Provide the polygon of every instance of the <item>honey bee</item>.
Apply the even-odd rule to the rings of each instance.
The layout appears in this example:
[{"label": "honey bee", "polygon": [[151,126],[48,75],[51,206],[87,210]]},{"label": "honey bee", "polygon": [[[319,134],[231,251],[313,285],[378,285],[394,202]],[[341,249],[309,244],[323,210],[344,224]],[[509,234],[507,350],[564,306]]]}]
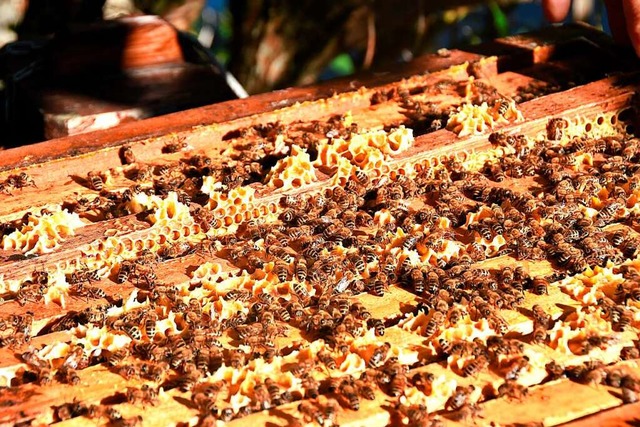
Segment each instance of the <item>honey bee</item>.
[{"label": "honey bee", "polygon": [[247,356],[245,352],[239,349],[233,349],[229,351],[229,365],[236,369],[240,369],[245,364],[246,360],[246,356]]},{"label": "honey bee", "polygon": [[423,271],[419,268],[412,268],[409,273],[410,279],[413,285],[414,292],[418,294],[422,294],[425,289],[425,279]]},{"label": "honey bee", "polygon": [[547,139],[554,141],[560,140],[562,138],[564,131],[568,126],[568,121],[562,118],[553,118],[548,121],[547,126]]},{"label": "honey bee", "polygon": [[337,365],[334,357],[332,356],[328,350],[321,350],[317,355],[320,362],[321,362],[329,369],[334,370],[332,369],[337,369]]},{"label": "honey bee", "polygon": [[298,406],[298,410],[302,415],[305,422],[315,422],[322,426],[328,419],[325,418],[325,415],[316,402],[308,401],[302,401]]},{"label": "honey bee", "polygon": [[365,399],[370,400],[375,400],[376,396],[375,391],[371,384],[363,380],[355,380],[354,385],[358,392],[360,396],[361,396]]},{"label": "honey bee", "polygon": [[200,379],[202,374],[200,371],[198,371],[194,364],[186,363],[181,371],[183,374],[171,380],[169,385],[176,388],[184,392],[192,391]]},{"label": "honey bee", "polygon": [[320,393],[319,392],[319,388],[320,386],[317,380],[316,380],[308,373],[306,373],[301,376],[301,385],[305,392],[304,397],[313,399],[318,397]]},{"label": "honey bee", "polygon": [[496,100],[497,110],[498,114],[504,116],[508,110],[510,106],[510,103],[508,99],[502,99]]},{"label": "honey bee", "polygon": [[448,340],[444,338],[439,338],[438,343],[440,350],[444,355],[448,356],[454,354],[455,349],[453,343]]},{"label": "honey bee", "polygon": [[67,282],[71,285],[75,285],[81,283],[89,283],[100,280],[100,275],[99,277],[98,271],[94,270],[93,271],[85,267],[74,271],[66,276]]},{"label": "honey bee", "polygon": [[619,202],[614,199],[612,202],[610,202],[601,209],[596,216],[596,224],[599,223],[605,225],[612,221],[619,210],[624,207],[623,203]]},{"label": "honey bee", "polygon": [[125,165],[132,164],[136,162],[136,159],[134,154],[133,151],[130,146],[124,146],[120,147],[119,152],[119,156],[122,164]]},{"label": "honey bee", "polygon": [[136,403],[149,404],[153,406],[158,403],[158,390],[146,384],[139,388],[131,387],[127,387],[125,394],[127,402],[134,404]]},{"label": "honey bee", "polygon": [[44,386],[49,385],[53,382],[54,376],[53,371],[49,367],[45,366],[37,367],[35,371],[36,373],[36,382],[40,385]]},{"label": "honey bee", "polygon": [[311,359],[305,359],[293,364],[290,368],[291,373],[297,377],[301,378],[309,372],[314,369],[315,365],[314,361]]},{"label": "honey bee", "polygon": [[127,380],[130,380],[139,376],[140,372],[137,366],[132,364],[123,364],[116,367],[115,372],[120,375]]},{"label": "honey bee", "polygon": [[264,380],[264,384],[268,392],[270,401],[276,406],[282,403],[281,394],[281,390],[277,383],[271,378],[267,378]]},{"label": "honey bee", "polygon": [[379,336],[384,336],[385,332],[385,326],[381,319],[377,319],[372,318],[368,319],[367,324],[368,328],[373,329],[376,336],[381,337]]},{"label": "honey bee", "polygon": [[161,150],[163,154],[171,154],[185,149],[189,146],[188,145],[182,138],[178,137],[176,141],[168,142],[163,146]]},{"label": "honey bee", "polygon": [[352,305],[350,310],[356,317],[356,318],[367,321],[371,316],[371,314],[362,303],[358,301],[354,301]]},{"label": "honey bee", "polygon": [[189,164],[199,170],[200,174],[205,175],[210,175],[212,170],[208,169],[212,166],[212,159],[205,155],[201,155],[197,154],[190,157],[188,161]]},{"label": "honey bee", "polygon": [[444,324],[446,319],[445,315],[439,311],[434,311],[430,319],[425,328],[424,335],[427,336],[431,336],[435,334],[436,330]]},{"label": "honey bee", "polygon": [[373,283],[370,283],[369,289],[374,296],[382,297],[387,289],[388,285],[388,277],[385,273],[379,272],[374,278]]},{"label": "honey bee", "polygon": [[284,247],[276,245],[272,245],[267,247],[267,253],[272,256],[281,260],[290,265],[295,260],[294,256],[287,251]]},{"label": "honey bee", "polygon": [[77,295],[83,297],[85,296],[87,303],[89,299],[109,299],[109,297],[104,290],[98,287],[94,286],[90,286],[79,284],[77,284],[69,288]]},{"label": "honey bee", "polygon": [[254,399],[258,406],[259,410],[263,410],[271,408],[271,398],[268,389],[264,383],[258,383],[254,385],[253,390]]},{"label": "honey bee", "polygon": [[25,172],[22,172],[17,175],[13,174],[9,176],[5,182],[5,184],[9,186],[17,189],[21,189],[30,186],[37,187],[33,178]]},{"label": "honey bee", "polygon": [[373,226],[374,220],[373,222],[373,217],[368,213],[364,211],[360,210],[359,209],[356,213],[355,219],[355,223],[357,227],[369,227]]},{"label": "honey bee", "polygon": [[114,367],[121,363],[128,355],[128,351],[125,349],[120,349],[122,350],[117,350],[109,353],[107,357],[107,362],[110,366]]},{"label": "honey bee", "polygon": [[370,180],[368,174],[364,171],[360,169],[357,169],[354,174],[355,180],[356,178],[357,183],[365,187],[369,186]]},{"label": "honey bee", "polygon": [[134,263],[127,261],[123,261],[120,265],[117,276],[117,283],[121,284],[127,281],[131,275],[136,269]]},{"label": "honey bee", "polygon": [[534,326],[532,334],[532,342],[535,344],[544,344],[546,341],[548,336],[547,329],[544,325],[534,322]]},{"label": "honey bee", "polygon": [[56,418],[60,421],[64,421],[73,418],[77,417],[82,416],[88,413],[88,407],[74,398],[72,402],[65,403],[59,406],[55,410],[55,414]]},{"label": "honey bee", "polygon": [[491,328],[503,336],[509,332],[509,324],[500,316],[496,314],[491,314],[493,315],[488,316],[487,320]]},{"label": "honey bee", "polygon": [[458,410],[469,403],[469,399],[471,394],[475,391],[475,387],[472,385],[466,386],[457,386],[454,392],[447,402],[445,406],[448,410]]},{"label": "honey bee", "polygon": [[623,388],[627,388],[637,393],[640,392],[640,379],[632,375],[628,374],[622,376],[620,382],[620,387]]},{"label": "honey bee", "polygon": [[489,366],[489,361],[486,356],[481,355],[473,360],[466,364],[463,370],[463,375],[467,377],[474,376],[485,369]]},{"label": "honey bee", "polygon": [[377,368],[381,366],[386,361],[388,353],[391,347],[389,343],[385,342],[380,346],[375,349],[368,362],[368,367]]},{"label": "honey bee", "polygon": [[411,383],[422,391],[427,395],[431,394],[432,385],[435,380],[435,376],[433,373],[422,371],[422,372],[415,373],[411,379]]},{"label": "honey bee", "polygon": [[305,313],[303,306],[296,300],[292,299],[287,305],[286,308],[290,315],[292,319],[296,321],[300,321],[304,317]]},{"label": "honey bee", "polygon": [[38,369],[43,368],[47,365],[45,361],[41,359],[35,350],[32,350],[21,353],[21,359],[31,367]]},{"label": "honey bee", "polygon": [[265,331],[268,331],[270,326],[274,326],[275,324],[275,316],[273,312],[268,310],[265,310],[262,314],[261,319],[260,317],[260,322],[264,325]]},{"label": "honey bee", "polygon": [[219,411],[219,419],[223,421],[224,422],[228,422],[232,420],[234,418],[235,414],[232,408],[230,407],[226,407],[228,408],[224,408]]},{"label": "honey bee", "polygon": [[565,368],[554,361],[551,361],[545,365],[545,368],[548,374],[548,378],[549,380],[553,380],[561,378],[565,373]]},{"label": "honey bee", "polygon": [[343,212],[340,219],[341,219],[345,227],[352,230],[355,229],[356,225],[356,213],[350,210],[346,210],[348,211]]},{"label": "honey bee", "polygon": [[622,383],[622,379],[624,375],[625,374],[621,371],[616,369],[611,369],[607,371],[607,374],[605,378],[605,384],[611,387],[615,387],[617,388],[621,387]]},{"label": "honey bee", "polygon": [[56,377],[60,380],[60,382],[68,384],[75,385],[79,384],[81,380],[80,378],[74,369],[68,366],[63,365],[58,369],[56,373]]},{"label": "honey bee", "polygon": [[[138,183],[143,183],[149,181],[152,177],[153,173],[151,168],[147,166],[143,165],[138,165],[135,169],[131,170],[127,175],[130,179]],[[130,188],[130,190],[133,194],[140,193],[145,193],[154,190],[149,187],[144,187],[140,185],[135,185]]]},{"label": "honey bee", "polygon": [[498,388],[498,397],[504,397],[515,400],[521,400],[527,396],[528,392],[527,388],[519,384],[514,380],[508,380],[501,384]]},{"label": "honey bee", "polygon": [[348,260],[358,273],[361,273],[365,271],[366,267],[366,265],[363,259],[360,255],[355,253],[352,253],[347,256]]},{"label": "honey bee", "polygon": [[185,242],[176,242],[163,247],[158,251],[158,255],[161,259],[165,260],[174,259],[192,251],[192,247],[189,243]]},{"label": "honey bee", "polygon": [[532,313],[535,324],[536,323],[547,329],[550,327],[552,319],[550,315],[539,305],[535,304],[532,308]]},{"label": "honey bee", "polygon": [[195,365],[192,363],[194,359],[194,354],[193,350],[185,345],[178,347],[174,347],[170,355],[169,362],[170,366],[174,369],[181,370],[184,374],[195,370]]},{"label": "honey bee", "polygon": [[389,388],[390,394],[395,397],[397,397],[403,394],[407,386],[408,382],[405,373],[398,373],[394,375],[390,383]]},{"label": "honey bee", "polygon": [[509,381],[510,380],[517,380],[519,376],[521,371],[522,371],[529,366],[529,358],[526,356],[518,356],[515,360],[511,362],[504,374],[505,379]]},{"label": "honey bee", "polygon": [[29,302],[38,302],[42,300],[48,288],[46,284],[40,284],[40,285],[28,281],[24,283],[22,287],[18,291],[16,295],[16,300],[20,306],[25,306]]},{"label": "honey bee", "polygon": [[214,402],[219,394],[225,389],[226,385],[225,381],[217,381],[212,383],[208,383],[201,389],[200,394]]},{"label": "honey bee", "polygon": [[197,393],[192,393],[191,400],[193,404],[201,413],[208,414],[212,414],[217,412],[216,402],[214,396],[213,398],[202,392],[195,392]]},{"label": "honey bee", "polygon": [[288,280],[289,272],[289,268],[287,264],[285,262],[281,261],[276,261],[274,268],[274,272],[280,281],[280,282],[284,282]]},{"label": "honey bee", "polygon": [[122,423],[126,421],[123,417],[121,413],[115,408],[111,406],[96,406],[91,408],[92,418],[98,418],[104,416],[108,419],[110,423],[117,425],[127,425]]},{"label": "honey bee", "polygon": [[149,313],[144,321],[144,327],[145,335],[152,341],[156,334],[156,321],[158,320],[157,316],[154,311]]},{"label": "honey bee", "polygon": [[358,393],[351,380],[347,379],[343,380],[339,388],[339,394],[344,398],[347,403],[347,407],[352,410],[357,411],[360,409],[360,401]]},{"label": "honey bee", "polygon": [[[16,314],[9,316],[8,322],[15,333],[19,333],[27,335],[30,335],[34,318],[34,314],[30,311],[27,311],[25,314],[19,315]],[[7,321],[4,322],[4,327],[0,329],[7,330]]]},{"label": "honey bee", "polygon": [[87,176],[87,182],[88,182],[91,189],[98,191],[102,191],[104,187],[104,182],[100,172],[90,171]]},{"label": "honey bee", "polygon": [[638,396],[638,392],[630,388],[626,387],[622,387],[621,390],[621,394],[620,392],[622,402],[625,404],[635,403],[639,400]]},{"label": "honey bee", "polygon": [[264,324],[257,322],[245,325],[239,325],[235,327],[235,330],[240,339],[244,340],[250,337],[254,337],[259,335],[263,333],[264,329]]},{"label": "honey bee", "polygon": [[403,243],[403,248],[406,250],[411,250],[415,247],[417,243],[424,239],[424,234],[420,232],[416,233],[408,236]]},{"label": "honey bee", "polygon": [[[430,420],[426,406],[422,404],[410,404],[412,405],[403,404],[399,401],[394,407],[400,418],[405,418],[408,420],[407,425],[415,427],[422,426],[438,426],[437,419]],[[403,425],[405,421],[401,421]]]},{"label": "honey bee", "polygon": [[622,306],[617,306],[612,309],[610,317],[614,331],[622,331],[630,325],[632,321],[633,317],[633,313],[629,310]]},{"label": "honey bee", "polygon": [[620,354],[620,358],[623,360],[629,360],[636,359],[640,358],[640,350],[634,346],[626,346],[621,349]]},{"label": "honey bee", "polygon": [[359,279],[354,279],[354,274],[350,271],[346,271],[345,273],[335,285],[332,292],[334,296],[333,301],[337,305],[340,312],[344,314],[348,310],[348,306],[345,312],[345,304],[349,304],[346,299],[338,297],[343,294],[351,287],[352,291],[355,287],[356,283]]},{"label": "honey bee", "polygon": [[449,311],[448,315],[449,317],[449,323],[454,326],[457,325],[466,314],[464,310],[462,308],[458,307],[452,307]]},{"label": "honey bee", "polygon": [[139,327],[134,325],[131,325],[127,327],[126,326],[125,331],[130,338],[135,341],[138,341],[142,339],[142,333]]},{"label": "honey bee", "polygon": [[84,369],[89,366],[90,362],[89,356],[85,352],[83,347],[79,346],[72,346],[62,365],[63,366],[79,370]]},{"label": "honey bee", "polygon": [[532,286],[532,290],[535,294],[539,295],[543,295],[548,294],[549,281],[546,279],[542,277],[538,277],[533,279]]}]

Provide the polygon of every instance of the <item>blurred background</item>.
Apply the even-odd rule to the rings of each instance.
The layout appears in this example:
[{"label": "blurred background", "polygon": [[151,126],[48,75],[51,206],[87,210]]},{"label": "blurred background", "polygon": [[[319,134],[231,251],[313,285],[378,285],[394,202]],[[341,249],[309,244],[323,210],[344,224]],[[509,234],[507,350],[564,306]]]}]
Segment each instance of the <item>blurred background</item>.
[{"label": "blurred background", "polygon": [[[0,46],[17,39],[44,36],[72,21],[107,19],[139,14],[161,15],[179,29],[193,34],[203,46],[210,50],[219,63],[231,71],[248,93],[252,94],[351,74],[361,69],[378,69],[396,61],[409,61],[415,56],[442,48],[457,48],[491,39],[538,29],[548,24],[543,17],[539,1],[494,0],[480,1],[405,0],[399,3],[392,1],[349,0],[337,2],[274,0],[128,0],[87,1],[0,0]],[[608,31],[606,12],[602,0],[574,0],[569,20],[583,21]]]},{"label": "blurred background", "polygon": [[[231,98],[313,83],[362,71],[391,70],[395,64],[441,48],[461,48],[499,37],[535,30],[548,25],[543,16],[539,1],[505,0],[347,0],[330,2],[306,0],[0,0],[0,48],[0,90],[2,120],[0,124],[11,128],[9,132],[0,133],[0,140],[34,141],[101,128],[97,123],[121,123],[123,118],[134,120]],[[216,70],[216,76],[225,76],[225,88],[216,87],[217,96],[203,96],[202,87],[211,88],[205,76],[185,78],[181,80],[200,81],[202,86],[177,87],[171,92],[171,80],[161,80],[166,90],[160,95],[147,93],[138,69],[135,79],[127,69],[127,85],[108,86],[87,97],[77,97],[83,90],[76,83],[87,79],[76,73],[67,75],[53,86],[48,80],[50,71],[42,71],[42,61],[24,53],[38,50],[60,34],[69,35],[71,28],[129,16],[158,15],[178,29],[183,61],[192,64],[208,64]],[[568,21],[583,21],[608,32],[605,6],[602,0],[574,0]],[[70,113],[91,116],[92,123],[85,122],[74,128],[67,122]],[[94,99],[103,102],[90,114],[82,109],[83,102]],[[95,117],[110,108],[118,111],[118,117],[100,121]],[[153,108],[146,105],[132,113],[138,99],[153,99]],[[96,69],[91,70],[93,80],[84,87],[96,88]],[[38,114],[45,117],[42,126],[34,126]],[[25,97],[33,100],[33,105],[20,105]],[[100,86],[109,78],[101,71]],[[90,62],[91,49],[81,54]],[[153,32],[148,32],[149,42],[153,46]],[[180,93],[181,98],[173,98],[170,93]],[[54,96],[49,93],[52,86],[57,90]],[[189,93],[197,95],[187,103]],[[129,97],[115,95],[128,91]],[[39,82],[26,84],[30,79]],[[39,73],[40,79],[31,78]]]}]

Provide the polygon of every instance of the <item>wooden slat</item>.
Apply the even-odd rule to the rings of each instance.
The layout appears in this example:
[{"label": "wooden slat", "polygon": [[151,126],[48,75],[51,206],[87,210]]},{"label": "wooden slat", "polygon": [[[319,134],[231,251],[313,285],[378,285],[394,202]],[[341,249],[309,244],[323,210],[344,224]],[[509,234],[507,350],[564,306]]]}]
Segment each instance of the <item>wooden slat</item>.
[{"label": "wooden slat", "polygon": [[573,420],[564,424],[565,427],[581,427],[594,426],[607,427],[632,426],[638,423],[640,410],[640,403],[632,403],[634,404],[623,405],[607,410],[602,411],[596,414]]},{"label": "wooden slat", "polygon": [[[482,409],[485,414],[490,415],[491,421],[503,425],[513,425],[526,424],[534,422],[544,426],[553,426],[584,417],[591,414],[620,406],[622,402],[619,395],[613,388],[604,386],[592,386],[579,384],[566,379],[562,379],[537,387],[531,388],[528,395],[522,400],[504,398],[492,400],[482,405]],[[623,363],[614,366],[637,376],[640,372],[637,362]],[[598,422],[590,424],[587,417],[580,425],[603,425]],[[598,418],[592,419],[597,422]]]}]

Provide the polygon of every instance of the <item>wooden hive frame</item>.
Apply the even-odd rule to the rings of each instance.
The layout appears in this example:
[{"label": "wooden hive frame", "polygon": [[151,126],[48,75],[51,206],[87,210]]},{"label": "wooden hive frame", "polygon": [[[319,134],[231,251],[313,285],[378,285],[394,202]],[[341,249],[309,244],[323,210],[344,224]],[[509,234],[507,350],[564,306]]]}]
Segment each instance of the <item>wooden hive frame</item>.
[{"label": "wooden hive frame", "polygon": [[[225,153],[230,145],[244,143],[241,129],[277,122],[294,127],[301,122],[322,121],[345,114],[363,128],[391,128],[407,122],[407,107],[392,99],[372,105],[373,94],[405,89],[414,102],[428,102],[420,95],[441,80],[454,81],[462,89],[471,76],[496,88],[501,97],[517,97],[527,85],[551,89],[549,81],[565,82],[575,78],[576,70],[582,71],[577,86],[527,101],[518,106],[526,121],[507,124],[500,132],[536,136],[545,132],[549,118],[560,117],[581,122],[588,128],[625,119],[617,114],[633,105],[639,77],[634,72],[605,78],[605,73],[628,70],[624,57],[594,65],[593,58],[612,54],[593,31],[575,26],[551,30],[540,35],[507,38],[483,48],[487,54],[452,51],[419,59],[401,71],[368,78],[362,82],[346,81],[267,94],[147,120],[104,132],[81,135],[5,151],[0,162],[0,181],[25,171],[36,183],[3,197],[0,213],[3,222],[19,220],[26,212],[52,208],[63,202],[97,195],[86,183],[87,172],[121,167],[120,148],[128,145],[134,152],[138,163],[153,165],[175,164],[185,157],[185,151],[165,154],[167,144],[188,145],[188,154],[203,153],[212,157]],[[83,403],[112,405],[126,417],[142,416],[143,425],[196,423],[198,412],[191,403],[191,394],[175,388],[164,391],[153,409],[121,402],[120,395],[127,387],[141,387],[145,380],[124,378],[102,363],[78,371],[79,383],[40,386],[32,382],[0,390],[0,424],[28,423],[45,424],[56,422],[56,408],[75,399]],[[478,403],[483,411],[472,422],[511,425],[534,423],[554,426],[562,423],[611,425],[635,418],[639,404],[623,405],[618,392],[610,387],[585,385],[563,378],[549,382],[530,379],[528,395],[521,399],[497,398]],[[35,258],[22,256],[19,251],[4,250],[0,270],[3,280],[24,279],[35,271],[50,270],[62,264],[69,266],[90,249],[114,236],[118,239],[156,237],[147,218],[133,214],[113,219],[95,218],[53,251]],[[30,344],[0,348],[0,370],[5,376],[29,368],[19,356],[27,348],[72,340],[72,330],[50,331],[58,318],[105,302],[101,300],[69,297],[63,309],[58,304],[27,301],[23,306],[9,294],[0,307],[0,318],[33,313]],[[555,360],[569,365],[582,363],[594,357],[568,354],[547,346],[535,346],[526,341],[534,326],[530,311],[534,303],[542,306],[557,319],[566,317],[579,308],[581,303],[554,285],[545,296],[527,293],[519,311],[504,310],[500,313],[509,325],[509,336],[523,339],[525,347],[545,360]],[[460,138],[444,128],[418,137],[409,150],[388,160],[390,171],[417,164],[434,164],[455,154],[462,156],[495,150],[485,134]],[[382,298],[365,293],[354,297],[387,326],[384,341],[404,349],[426,347],[425,338],[400,326],[404,314],[413,311],[421,299],[402,286],[391,286]],[[359,412],[342,407],[336,415],[339,425],[386,425],[397,422],[390,396],[378,390],[374,401],[361,399]],[[188,283],[195,268],[203,262],[203,254],[194,253],[161,262],[154,271],[163,283]],[[279,202],[284,194],[315,193],[330,185],[330,177],[318,172],[318,181],[287,192],[254,183],[256,205],[281,212]],[[459,385],[474,384],[478,389],[495,388],[504,379],[490,370],[469,378],[456,375],[431,354],[431,363],[414,368],[411,373],[426,371],[456,380]],[[231,421],[232,425],[259,424],[285,425],[301,420],[297,401]],[[524,264],[532,275],[547,275],[555,268],[546,261],[518,261],[508,256],[497,256],[481,263],[483,268],[495,269]],[[132,282],[117,284],[112,277],[93,283],[115,301],[119,296],[125,300],[138,287]],[[276,347],[290,351],[307,345],[307,334],[291,326],[287,337],[278,337]],[[624,371],[640,375],[640,368],[635,360],[621,361],[615,351],[599,352],[595,357]],[[75,417],[56,424],[65,425],[107,424],[106,418]],[[615,349],[638,340],[636,323],[619,336]],[[132,183],[124,176],[115,174],[107,185],[110,190],[126,188]],[[442,97],[439,109],[459,103],[463,95]],[[230,271],[238,269],[225,259],[216,259]],[[226,345],[237,345],[231,336],[219,338]],[[536,183],[517,181],[525,191]],[[197,233],[192,236],[194,244],[205,238]],[[443,422],[453,424],[460,423],[445,416]]]}]

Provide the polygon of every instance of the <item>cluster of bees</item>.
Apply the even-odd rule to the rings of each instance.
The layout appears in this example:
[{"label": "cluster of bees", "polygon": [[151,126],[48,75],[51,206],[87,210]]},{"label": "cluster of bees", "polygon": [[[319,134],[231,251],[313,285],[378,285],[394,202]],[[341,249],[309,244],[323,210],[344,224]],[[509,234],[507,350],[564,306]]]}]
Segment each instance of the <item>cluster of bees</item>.
[{"label": "cluster of bees", "polygon": [[[149,384],[122,392],[122,402],[156,405],[159,387],[189,392],[203,425],[226,421],[295,401],[306,421],[333,426],[340,407],[358,411],[362,400],[375,400],[380,392],[392,401],[392,414],[408,425],[437,425],[424,406],[401,399],[409,386],[430,395],[434,376],[422,368],[426,361],[404,365],[383,340],[389,322],[374,317],[355,296],[365,292],[383,298],[391,286],[401,286],[416,294],[419,302],[413,311],[430,316],[423,333],[443,358],[454,356],[470,358],[456,373],[469,378],[494,367],[505,379],[495,395],[518,399],[527,393],[517,380],[530,361],[523,353],[523,340],[504,338],[510,327],[499,310],[519,308],[528,292],[544,296],[553,282],[591,267],[623,263],[638,256],[638,213],[629,202],[640,191],[640,143],[630,136],[564,138],[569,124],[559,118],[549,122],[546,139],[532,144],[526,137],[494,133],[488,139],[494,144],[508,149],[509,153],[471,168],[455,158],[446,159],[439,167],[423,168],[414,175],[372,177],[360,170],[345,185],[312,194],[282,196],[277,222],[246,221],[234,236],[211,237],[200,243],[172,243],[156,253],[143,250],[136,259],[123,261],[113,279],[118,283],[132,282],[150,304],[113,317],[106,314],[117,303],[92,283],[98,278],[94,272],[83,268],[67,276],[73,296],[104,300],[106,304],[67,314],[47,327],[50,332],[89,324],[128,336],[132,343],[123,349],[90,354],[75,345],[56,370],[33,349],[21,354],[29,369],[21,381],[46,385],[56,381],[76,385],[80,380],[76,371],[101,362],[126,379],[145,379]],[[284,133],[286,143],[299,145],[312,153],[319,140],[327,135],[347,137],[357,126],[344,126],[338,116],[325,123],[295,123],[287,130],[279,123],[240,130],[228,138],[257,138],[262,142],[247,149],[236,142],[237,152],[221,165],[202,155],[189,156],[177,166],[148,167],[138,164],[129,146],[120,151],[126,175],[137,182],[125,191],[109,191],[100,173],[89,173],[86,184],[100,194],[94,199],[78,199],[68,206],[79,213],[94,212],[107,219],[128,214],[127,204],[137,192],[163,196],[176,191],[205,231],[222,225],[201,206],[207,199],[200,191],[203,176],[214,175],[228,190],[264,180],[269,167],[282,154],[274,153],[276,138]],[[160,281],[154,271],[160,263],[193,254],[205,258],[213,254],[253,273],[272,263],[276,282],[291,285],[287,296],[236,289],[214,298],[240,302],[245,309],[224,320],[213,317],[198,297],[185,299],[176,286]],[[205,380],[225,365],[239,369],[255,358],[270,363],[282,354],[276,342],[297,327],[309,341],[323,340],[326,346],[314,356],[286,367],[303,387],[291,391],[269,377],[255,383],[250,392],[251,402],[235,410],[224,402],[231,386],[224,381]],[[626,403],[638,400],[639,380],[596,363],[575,366],[547,365],[548,380],[565,376],[578,382],[618,386]],[[613,297],[603,297],[597,308],[617,332],[628,330],[634,321],[630,302],[640,302],[640,272],[628,265],[616,268],[625,278]],[[319,371],[339,373],[336,359],[353,351],[350,344],[371,331],[379,339],[362,372],[319,379]],[[136,425],[140,418],[125,418],[109,406],[92,406],[73,401],[55,409],[59,421],[78,416],[106,418],[114,425]],[[551,260],[559,273],[546,277],[532,276],[522,265],[494,271],[476,265],[492,256],[507,256],[520,260]],[[494,334],[486,339],[446,341],[439,333],[455,326],[468,315],[473,321],[486,318]],[[32,315],[0,319],[1,346],[14,346],[29,341]],[[445,410],[457,412],[462,419],[475,415],[474,387],[458,386],[446,402]],[[532,309],[534,328],[528,342],[545,345],[554,322],[539,304]],[[430,127],[441,127],[433,110],[427,113],[400,93],[382,93],[371,104],[399,96],[422,120],[431,113]],[[170,336],[157,329],[157,322],[169,312],[175,313],[179,332]],[[393,250],[420,255],[430,250],[437,255],[430,263],[415,263],[415,256],[397,257]],[[30,177],[10,176],[2,187],[20,188],[34,183]],[[47,285],[47,274],[34,274],[32,286],[42,296]],[[454,242],[461,248],[454,257],[441,255],[448,242]],[[585,350],[605,345],[606,338],[585,340]],[[623,348],[624,359],[639,358],[637,346]],[[527,191],[514,189],[513,180],[538,184]],[[498,95],[478,84],[477,97],[490,98]],[[172,154],[185,148],[179,141],[162,151]],[[377,221],[380,211],[388,212],[389,221]],[[504,355],[512,359],[506,368],[498,362]],[[496,248],[488,247],[499,236],[505,241]],[[36,297],[17,294],[18,301],[32,301]],[[469,217],[481,211],[482,217],[467,224]]]},{"label": "cluster of bees", "polygon": [[17,345],[30,342],[33,319],[33,313],[29,313],[22,315],[12,315],[7,318],[0,318],[0,347],[5,347]]},{"label": "cluster of bees", "polygon": [[[491,104],[504,100],[499,92],[492,86],[480,80],[471,79],[457,80],[445,78],[434,84],[409,88],[400,88],[394,87],[390,89],[375,91],[371,97],[370,102],[372,106],[391,101],[397,102],[401,109],[401,113],[406,117],[405,125],[411,128],[417,133],[426,133],[436,131],[446,127],[449,115],[455,108],[451,106],[446,106],[439,102],[428,101],[443,95],[452,95],[457,97],[465,94],[468,102],[474,105],[480,105],[484,102]],[[530,93],[533,88],[522,88],[522,93]],[[505,113],[507,106],[504,111],[500,111],[501,115]]]},{"label": "cluster of bees", "polygon": [[24,172],[17,174],[13,174],[9,175],[5,180],[0,181],[0,193],[12,194],[12,190],[17,190],[22,189],[28,187],[36,187],[35,182],[31,176]]}]

